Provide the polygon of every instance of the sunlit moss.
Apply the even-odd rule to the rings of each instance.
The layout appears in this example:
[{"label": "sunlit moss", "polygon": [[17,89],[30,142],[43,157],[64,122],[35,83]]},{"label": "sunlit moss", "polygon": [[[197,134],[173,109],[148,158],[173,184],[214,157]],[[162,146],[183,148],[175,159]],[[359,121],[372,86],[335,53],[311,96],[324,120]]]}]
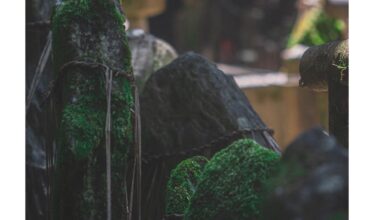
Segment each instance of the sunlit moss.
[{"label": "sunlit moss", "polygon": [[175,169],[172,170],[170,176],[167,186],[166,199],[166,215],[175,214],[183,214],[189,204],[190,199],[194,193],[195,189],[203,170],[204,166],[207,162],[207,158],[200,156],[196,156],[185,160],[178,164]]}]

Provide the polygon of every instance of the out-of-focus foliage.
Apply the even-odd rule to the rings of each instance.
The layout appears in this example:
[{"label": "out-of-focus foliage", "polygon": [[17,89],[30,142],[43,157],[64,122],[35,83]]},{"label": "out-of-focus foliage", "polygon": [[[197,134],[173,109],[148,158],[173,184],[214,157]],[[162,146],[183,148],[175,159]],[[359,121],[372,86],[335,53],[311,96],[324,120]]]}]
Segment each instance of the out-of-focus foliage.
[{"label": "out-of-focus foliage", "polygon": [[308,11],[300,17],[295,26],[288,40],[287,46],[291,47],[297,44],[301,44],[309,46],[321,45],[331,41],[337,40],[341,40],[343,35],[343,31],[345,27],[345,23],[341,20],[329,17],[323,10],[319,8],[315,8]]}]

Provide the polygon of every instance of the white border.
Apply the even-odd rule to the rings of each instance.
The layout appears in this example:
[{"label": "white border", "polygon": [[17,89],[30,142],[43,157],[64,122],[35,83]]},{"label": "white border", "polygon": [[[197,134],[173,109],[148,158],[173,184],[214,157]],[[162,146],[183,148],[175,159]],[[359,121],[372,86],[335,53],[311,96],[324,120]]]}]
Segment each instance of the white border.
[{"label": "white border", "polygon": [[350,107],[349,111],[350,117],[349,125],[350,135],[350,148],[349,152],[350,170],[350,195],[349,199],[350,203],[350,219],[356,220],[369,219],[380,219],[379,197],[380,195],[380,171],[378,171],[380,159],[379,129],[380,101],[380,50],[378,40],[380,36],[379,32],[380,12],[379,1],[357,0],[349,0],[350,30],[350,40],[349,44],[350,62],[349,66],[350,76]]},{"label": "white border", "polygon": [[1,76],[0,83],[0,100],[1,104],[0,121],[0,183],[0,219],[25,219],[25,0],[1,1],[0,6],[0,26],[1,30],[0,39],[1,57],[0,61],[1,65],[0,72]]}]

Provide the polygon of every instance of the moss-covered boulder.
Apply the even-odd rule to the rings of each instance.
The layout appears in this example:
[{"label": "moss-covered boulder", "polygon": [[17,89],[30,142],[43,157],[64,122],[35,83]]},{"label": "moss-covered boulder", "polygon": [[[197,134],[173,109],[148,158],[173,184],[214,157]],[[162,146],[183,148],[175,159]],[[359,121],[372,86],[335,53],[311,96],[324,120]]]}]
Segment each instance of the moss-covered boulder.
[{"label": "moss-covered boulder", "polygon": [[178,164],[171,172],[169,180],[167,185],[166,200],[166,215],[183,214],[188,206],[191,198],[195,191],[197,183],[198,183],[204,167],[208,160],[202,156],[196,156],[185,160]]},{"label": "moss-covered boulder", "polygon": [[235,142],[228,147],[215,154],[213,158],[206,165],[195,193],[192,198],[188,209],[185,215],[185,219],[190,220],[206,220],[239,219],[239,220],[256,218],[259,214],[259,209],[262,199],[260,192],[264,183],[271,174],[279,161],[279,155],[273,151],[265,148],[261,146],[251,139],[242,139]]},{"label": "moss-covered boulder", "polygon": [[[114,71],[131,72],[130,59],[130,53],[124,28],[124,17],[112,1],[98,0],[66,0],[56,10],[52,19],[54,67],[58,83],[55,99],[58,119],[56,166],[54,178],[54,219],[106,219],[107,209],[106,155],[105,138],[105,126],[107,109],[105,68],[101,68],[97,65],[71,65],[63,70],[62,67],[73,61],[84,63],[99,63]],[[112,219],[122,219],[126,217],[126,182],[127,156],[133,142],[132,117],[133,99],[130,82],[124,74],[114,75],[112,83],[111,114],[111,165]]]}]

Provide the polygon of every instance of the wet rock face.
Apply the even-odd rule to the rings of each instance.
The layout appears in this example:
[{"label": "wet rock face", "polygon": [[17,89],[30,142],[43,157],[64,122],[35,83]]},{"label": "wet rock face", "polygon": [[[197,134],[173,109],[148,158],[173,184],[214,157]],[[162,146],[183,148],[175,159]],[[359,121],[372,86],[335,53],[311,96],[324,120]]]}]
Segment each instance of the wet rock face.
[{"label": "wet rock face", "polygon": [[263,219],[330,219],[348,219],[348,154],[346,150],[336,142],[335,138],[327,136],[322,129],[316,128],[305,133],[298,138],[288,147],[284,153],[277,173],[272,179],[268,181],[268,189],[269,193],[268,198],[264,206]]},{"label": "wet rock face", "polygon": [[254,140],[265,146],[271,148],[274,141],[269,134],[265,137],[262,130],[267,128],[255,111],[253,110],[245,96],[232,78],[227,76],[212,63],[201,56],[191,52],[179,57],[170,64],[159,70],[151,76],[146,85],[141,97],[142,135],[142,144],[143,152],[153,155],[169,152],[178,152],[182,150],[200,146],[206,144],[219,137],[227,135],[234,131],[245,129],[257,129],[261,131],[252,132]]}]

